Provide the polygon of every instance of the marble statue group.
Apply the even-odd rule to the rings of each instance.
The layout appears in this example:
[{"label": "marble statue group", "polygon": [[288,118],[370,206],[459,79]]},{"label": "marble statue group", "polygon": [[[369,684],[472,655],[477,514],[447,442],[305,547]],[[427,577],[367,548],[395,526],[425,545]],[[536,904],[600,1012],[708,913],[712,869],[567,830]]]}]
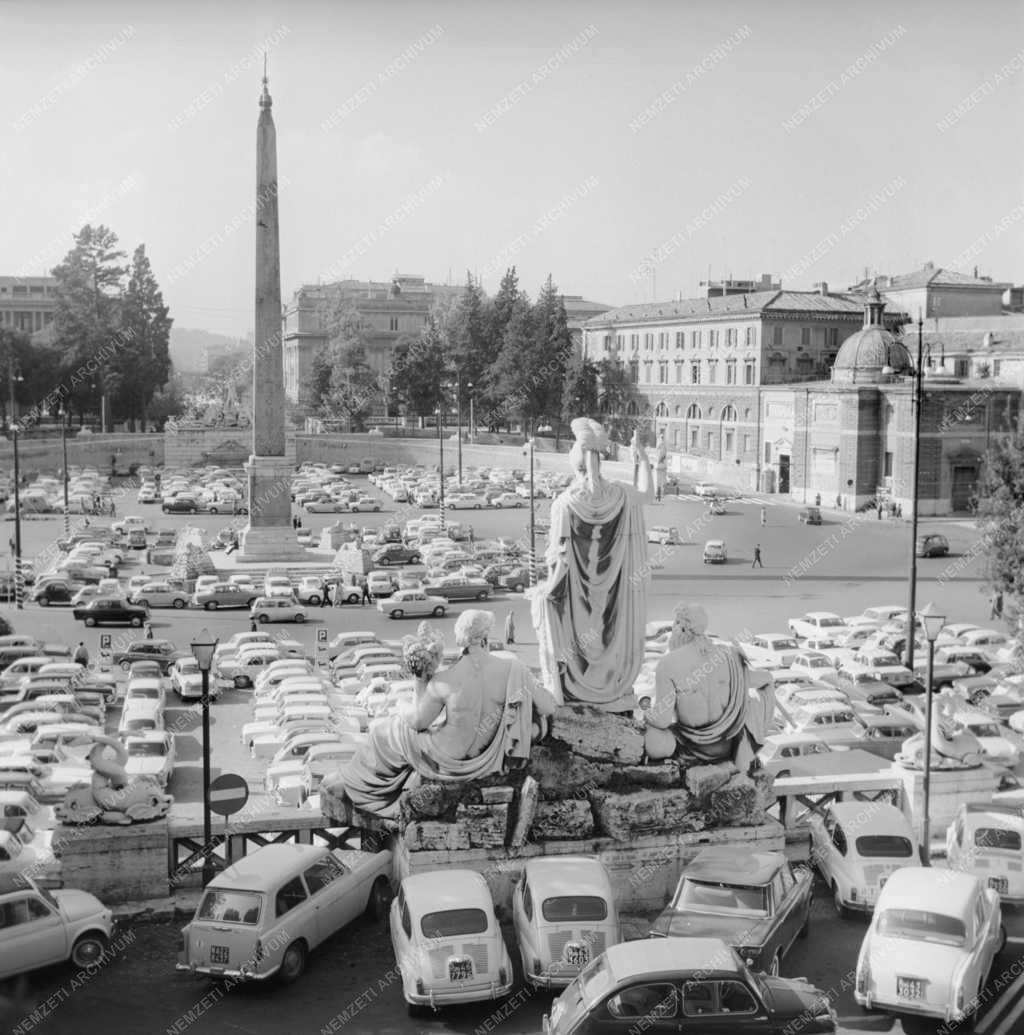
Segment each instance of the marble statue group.
[{"label": "marble statue group", "polygon": [[[636,699],[644,659],[648,561],[643,506],[655,492],[650,465],[634,437],[634,485],[607,480],[601,472],[601,457],[610,445],[603,426],[583,417],[571,422],[575,441],[569,455],[574,481],[552,504],[547,559],[550,575],[531,595],[532,620],[539,641],[540,679],[514,654],[488,651],[494,614],[474,609],[463,612],[454,624],[458,660],[442,668],[443,644],[426,622],[405,644],[405,660],[416,685],[411,697],[372,727],[367,741],[351,761],[324,780],[324,791],[358,810],[391,821],[398,817],[400,796],[423,781],[458,784],[526,767],[533,742],[544,737],[548,720],[560,706],[571,704],[632,717],[643,729],[648,763],[675,758],[696,763],[730,761],[745,773],[766,735],[775,703],[768,676],[750,670],[737,645],[708,637],[706,615],[698,608],[677,606],[668,651],[654,667],[653,690]],[[663,481],[663,464],[659,455],[655,474]]]}]

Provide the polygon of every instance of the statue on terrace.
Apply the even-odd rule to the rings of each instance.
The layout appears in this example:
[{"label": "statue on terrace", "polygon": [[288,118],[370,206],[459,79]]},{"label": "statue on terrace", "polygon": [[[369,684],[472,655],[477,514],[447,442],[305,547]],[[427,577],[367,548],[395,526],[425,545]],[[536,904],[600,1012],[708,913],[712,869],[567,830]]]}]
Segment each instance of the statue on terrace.
[{"label": "statue on terrace", "polygon": [[[492,612],[470,609],[461,614],[455,624],[456,643],[462,654],[451,667],[438,672],[444,645],[425,622],[421,624],[416,637],[407,637],[403,648],[406,664],[417,683],[413,699],[395,714],[371,727],[368,741],[348,763],[322,781],[322,793],[346,798],[353,806],[386,819],[396,819],[400,795],[424,779],[441,782],[463,782],[478,779],[524,764],[529,756],[532,737],[543,730],[544,718],[554,712],[555,702],[518,658],[492,656],[487,648],[494,619]],[[535,727],[534,712],[541,717]]]},{"label": "statue on terrace", "polygon": [[632,448],[638,464],[637,488],[606,480],[600,472],[600,455],[609,445],[604,427],[592,420],[580,418],[570,424],[576,440],[569,457],[576,479],[552,504],[546,561],[551,575],[532,595],[532,622],[538,634],[542,681],[557,702],[578,701],[611,712],[627,712],[636,708],[632,687],[644,658],[645,596],[648,578],[647,548],[642,505],[653,498],[649,465],[634,432]]},{"label": "statue on terrace", "polygon": [[656,761],[672,757],[676,752],[701,763],[733,761],[742,773],[748,771],[768,733],[775,705],[771,679],[768,673],[750,669],[737,646],[713,640],[706,634],[708,616],[699,606],[677,605],[667,652],[655,666],[653,698],[645,698],[641,704],[646,725],[645,742],[648,759]]}]

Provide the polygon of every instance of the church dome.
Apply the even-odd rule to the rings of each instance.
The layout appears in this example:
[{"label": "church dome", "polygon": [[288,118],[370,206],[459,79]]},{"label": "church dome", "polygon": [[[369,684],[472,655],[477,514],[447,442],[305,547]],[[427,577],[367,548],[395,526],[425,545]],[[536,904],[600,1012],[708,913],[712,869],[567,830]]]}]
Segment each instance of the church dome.
[{"label": "church dome", "polygon": [[882,323],[882,313],[885,305],[874,287],[865,304],[865,326],[844,341],[836,357],[832,372],[832,382],[855,384],[881,383],[893,376],[913,374],[913,363],[906,347]]}]

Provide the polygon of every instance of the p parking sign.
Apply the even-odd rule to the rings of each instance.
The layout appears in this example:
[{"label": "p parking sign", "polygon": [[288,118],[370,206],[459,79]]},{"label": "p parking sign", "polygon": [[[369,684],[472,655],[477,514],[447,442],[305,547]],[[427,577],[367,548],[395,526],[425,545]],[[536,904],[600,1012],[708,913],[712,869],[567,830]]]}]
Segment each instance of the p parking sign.
[{"label": "p parking sign", "polygon": [[317,631],[317,644],[326,644],[327,640],[327,628],[319,628]]},{"label": "p parking sign", "polygon": [[112,640],[111,634],[107,633],[105,634],[101,634],[99,638],[99,645],[101,650],[106,651],[111,650]]}]

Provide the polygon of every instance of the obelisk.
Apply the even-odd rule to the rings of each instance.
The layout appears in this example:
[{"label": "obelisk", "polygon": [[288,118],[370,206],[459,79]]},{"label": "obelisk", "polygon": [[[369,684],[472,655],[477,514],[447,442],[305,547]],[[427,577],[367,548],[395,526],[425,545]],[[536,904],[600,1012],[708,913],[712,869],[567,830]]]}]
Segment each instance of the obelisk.
[{"label": "obelisk", "polygon": [[255,216],[255,332],[253,358],[253,452],[246,467],[249,487],[250,522],[242,534],[238,560],[271,563],[307,558],[304,550],[298,544],[291,519],[290,484],[294,466],[286,458],[285,414],[276,141],[267,76],[265,68],[257,131],[257,190]]}]

